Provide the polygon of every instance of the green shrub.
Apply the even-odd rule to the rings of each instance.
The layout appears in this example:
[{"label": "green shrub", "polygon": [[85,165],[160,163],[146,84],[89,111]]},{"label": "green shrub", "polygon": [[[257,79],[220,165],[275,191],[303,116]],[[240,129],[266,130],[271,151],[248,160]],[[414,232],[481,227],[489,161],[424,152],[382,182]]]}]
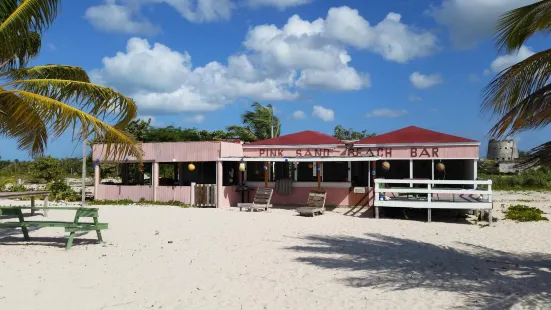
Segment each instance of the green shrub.
[{"label": "green shrub", "polygon": [[67,201],[76,201],[80,199],[79,195],[68,186],[65,181],[58,180],[47,184],[45,189],[51,192],[49,197],[54,201],[62,200]]},{"label": "green shrub", "polygon": [[150,205],[171,206],[177,206],[183,208],[188,208],[192,205],[181,203],[183,202],[172,200],[167,202],[153,201],[148,201],[142,198],[136,203],[131,200],[126,199],[122,200],[94,200],[89,202],[89,205],[129,205],[133,204],[140,205]]},{"label": "green shrub", "polygon": [[505,218],[508,219],[517,221],[521,222],[540,221],[548,221],[548,219],[543,216],[544,212],[537,208],[533,207],[529,207],[525,205],[517,205],[511,206],[505,211]]},{"label": "green shrub", "polygon": [[27,189],[24,185],[15,183],[12,183],[12,185],[9,189],[10,192],[23,192],[27,191]]}]

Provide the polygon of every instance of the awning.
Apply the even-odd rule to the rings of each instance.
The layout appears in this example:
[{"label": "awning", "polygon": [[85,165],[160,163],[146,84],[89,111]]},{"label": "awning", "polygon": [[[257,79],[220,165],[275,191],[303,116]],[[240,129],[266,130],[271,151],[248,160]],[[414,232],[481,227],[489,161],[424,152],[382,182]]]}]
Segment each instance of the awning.
[{"label": "awning", "polygon": [[287,162],[285,161],[294,162],[351,162],[372,161],[376,161],[381,159],[380,157],[372,156],[349,156],[345,157],[253,157],[231,157],[219,158],[218,161],[234,161],[241,162],[239,161],[250,162]]}]

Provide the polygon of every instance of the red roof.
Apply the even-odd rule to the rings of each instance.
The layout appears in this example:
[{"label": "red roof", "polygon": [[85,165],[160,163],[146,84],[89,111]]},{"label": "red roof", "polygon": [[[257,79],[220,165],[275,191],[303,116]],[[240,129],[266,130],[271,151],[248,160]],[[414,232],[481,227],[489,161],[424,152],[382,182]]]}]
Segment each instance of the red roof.
[{"label": "red roof", "polygon": [[296,133],[291,134],[278,137],[250,143],[247,145],[327,145],[344,144],[341,140],[326,134],[314,131],[307,130]]},{"label": "red roof", "polygon": [[475,143],[479,141],[429,130],[414,126],[410,126],[405,128],[368,138],[356,142],[355,144],[403,144],[426,143]]}]

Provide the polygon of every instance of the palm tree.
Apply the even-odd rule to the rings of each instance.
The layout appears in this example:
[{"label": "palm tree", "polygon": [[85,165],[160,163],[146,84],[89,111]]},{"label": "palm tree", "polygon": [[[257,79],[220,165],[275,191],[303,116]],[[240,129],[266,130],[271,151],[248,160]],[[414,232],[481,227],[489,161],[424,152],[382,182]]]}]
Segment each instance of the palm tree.
[{"label": "palm tree", "polygon": [[257,141],[280,136],[281,123],[278,117],[274,116],[273,107],[271,104],[264,106],[257,102],[256,102],[251,105],[254,111],[246,111],[242,116],[243,126],[228,126],[226,130],[245,141]]},{"label": "palm tree", "polygon": [[[122,157],[128,155],[137,156],[141,161],[141,153],[133,137],[121,130],[136,116],[137,107],[133,100],[109,88],[92,84],[86,72],[78,67],[58,65],[46,65],[26,68],[26,64],[39,54],[41,43],[41,33],[49,27],[57,16],[61,0],[0,0],[0,136],[17,139],[19,148],[28,151],[34,157],[43,155],[49,138],[56,138],[66,131],[72,129],[74,138],[81,140],[86,138],[87,133],[93,133],[95,137],[107,143],[106,153]],[[116,125],[109,125],[105,119],[112,121]]]},{"label": "palm tree", "polygon": [[[483,111],[496,115],[500,118],[490,131],[490,135],[494,138],[506,137],[530,129],[541,129],[548,125],[551,120],[551,86],[549,82],[551,75],[551,48],[538,53],[500,72],[485,89],[482,107]],[[532,36],[538,32],[548,33],[551,29],[551,0],[544,0],[511,11],[503,15],[497,23],[497,45],[500,51],[513,52],[517,50]],[[529,152],[527,160],[523,164],[529,166],[551,163],[551,141],[534,148]]]}]

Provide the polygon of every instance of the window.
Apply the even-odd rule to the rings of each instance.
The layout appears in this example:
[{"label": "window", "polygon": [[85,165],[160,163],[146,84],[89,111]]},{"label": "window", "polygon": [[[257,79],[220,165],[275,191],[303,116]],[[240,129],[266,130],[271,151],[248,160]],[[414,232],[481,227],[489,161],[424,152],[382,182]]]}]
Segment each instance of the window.
[{"label": "window", "polygon": [[222,178],[223,182],[223,186],[227,186],[238,185],[239,181],[239,173],[244,173],[239,171],[239,162],[224,162],[222,163],[223,169],[223,176]]},{"label": "window", "polygon": [[282,179],[294,179],[294,172],[292,163],[288,162],[276,162],[274,163],[273,164],[273,173],[271,177],[271,181],[276,181]]},{"label": "window", "polygon": [[297,166],[297,181],[300,182],[313,182],[317,181],[317,176],[316,172],[314,168],[314,163],[308,162],[299,162]]},{"label": "window", "polygon": [[[102,177],[106,177],[111,176],[111,180],[110,180],[101,184],[110,185],[152,185],[152,163],[144,163],[143,171],[140,171],[138,164],[132,163],[124,163],[114,169],[111,169],[110,174],[106,173],[103,174]],[[119,177],[114,177],[117,173]]]},{"label": "window", "polygon": [[344,182],[348,181],[348,173],[349,169],[348,166],[348,162],[324,162],[323,165],[323,182]]},{"label": "window", "polygon": [[247,181],[259,182],[263,182],[264,180],[265,171],[264,166],[264,162],[246,162],[246,177]]}]

